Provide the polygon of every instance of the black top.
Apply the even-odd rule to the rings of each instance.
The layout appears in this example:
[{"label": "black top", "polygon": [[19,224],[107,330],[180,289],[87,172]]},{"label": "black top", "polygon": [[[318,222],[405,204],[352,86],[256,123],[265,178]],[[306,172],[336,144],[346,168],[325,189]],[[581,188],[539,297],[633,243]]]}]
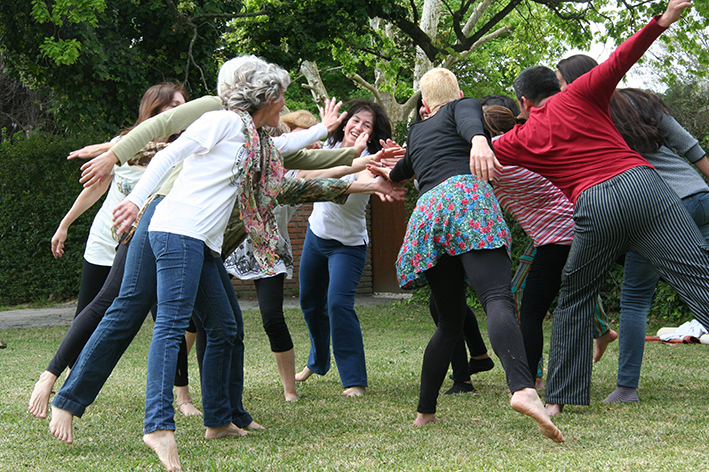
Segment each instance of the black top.
[{"label": "black top", "polygon": [[462,98],[443,105],[431,118],[412,124],[407,139],[407,151],[405,157],[399,161],[390,174],[390,179],[396,183],[416,175],[419,183],[420,194],[424,193],[452,176],[471,173],[469,165],[472,138],[477,135],[483,135],[490,139],[483,123],[483,115],[480,103],[472,98]]}]

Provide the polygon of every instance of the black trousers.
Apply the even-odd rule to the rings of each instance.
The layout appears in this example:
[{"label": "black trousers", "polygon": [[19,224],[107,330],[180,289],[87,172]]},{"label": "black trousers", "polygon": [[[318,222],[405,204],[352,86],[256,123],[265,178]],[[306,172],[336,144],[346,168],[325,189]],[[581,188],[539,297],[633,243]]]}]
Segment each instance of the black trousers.
[{"label": "black trousers", "polygon": [[505,248],[491,250],[477,250],[454,256],[443,255],[434,267],[425,272],[439,312],[438,326],[425,351],[422,368],[420,394],[417,412],[430,414],[435,413],[438,393],[445,377],[453,351],[463,332],[466,314],[465,275],[481,301],[488,319],[488,333],[493,350],[500,360],[505,371],[508,385],[512,393],[525,388],[534,388],[534,382],[527,365],[522,337],[515,315],[515,306],[511,291],[511,264]]}]

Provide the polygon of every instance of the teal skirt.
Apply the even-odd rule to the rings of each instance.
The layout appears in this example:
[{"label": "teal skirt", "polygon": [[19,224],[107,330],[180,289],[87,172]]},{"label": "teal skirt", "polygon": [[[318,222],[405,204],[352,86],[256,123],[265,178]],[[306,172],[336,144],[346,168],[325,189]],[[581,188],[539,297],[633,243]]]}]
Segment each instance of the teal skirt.
[{"label": "teal skirt", "polygon": [[434,266],[443,254],[454,256],[474,250],[487,249],[494,249],[504,246],[509,250],[511,246],[510,235],[501,210],[490,185],[467,173],[451,177],[419,197],[408,224],[406,234],[396,262],[398,283],[401,288],[408,289],[418,288],[427,284],[424,272]]}]

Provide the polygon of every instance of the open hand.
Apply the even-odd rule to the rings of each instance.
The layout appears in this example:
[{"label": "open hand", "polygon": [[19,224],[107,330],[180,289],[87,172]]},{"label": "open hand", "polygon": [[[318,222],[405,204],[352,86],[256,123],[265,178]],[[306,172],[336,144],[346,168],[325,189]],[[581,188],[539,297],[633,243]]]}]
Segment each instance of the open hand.
[{"label": "open hand", "polygon": [[338,115],[339,108],[341,107],[342,103],[341,101],[337,102],[334,96],[331,100],[326,100],[324,108],[319,107],[322,124],[326,126],[329,133],[330,133],[336,130],[348,113],[344,112]]},{"label": "open hand", "polygon": [[112,151],[108,149],[108,151],[86,163],[81,166],[82,175],[79,181],[86,189],[96,183],[99,183],[110,177],[113,166],[119,163],[118,159]]},{"label": "open hand", "polygon": [[139,212],[139,208],[133,203],[127,200],[125,200],[118,204],[113,211],[113,226],[116,230],[117,234],[121,234],[129,230],[131,226],[135,221]]}]

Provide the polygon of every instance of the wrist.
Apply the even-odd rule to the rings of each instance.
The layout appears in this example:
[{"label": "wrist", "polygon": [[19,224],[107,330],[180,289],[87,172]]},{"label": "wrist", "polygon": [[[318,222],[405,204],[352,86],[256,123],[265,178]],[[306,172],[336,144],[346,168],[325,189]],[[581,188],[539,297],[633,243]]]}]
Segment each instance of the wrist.
[{"label": "wrist", "polygon": [[119,158],[116,155],[113,151],[113,150],[110,149],[106,151],[106,153],[107,159],[111,161],[114,165],[120,164]]}]

